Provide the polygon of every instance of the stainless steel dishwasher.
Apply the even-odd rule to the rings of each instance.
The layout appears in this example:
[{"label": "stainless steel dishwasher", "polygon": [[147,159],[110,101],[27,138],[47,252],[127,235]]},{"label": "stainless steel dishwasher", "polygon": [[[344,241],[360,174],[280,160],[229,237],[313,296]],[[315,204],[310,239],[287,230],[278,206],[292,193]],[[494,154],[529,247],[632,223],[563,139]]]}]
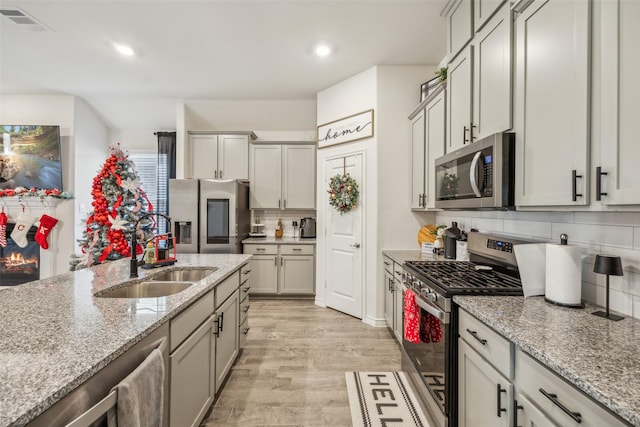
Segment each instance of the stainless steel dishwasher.
[{"label": "stainless steel dishwasher", "polygon": [[[151,351],[158,348],[164,338],[168,344],[169,336],[169,323],[167,322],[135,345],[62,399],[29,423],[27,427],[50,427],[65,426],[109,395],[111,389],[115,386],[144,361]],[[169,404],[168,400],[169,368],[168,345],[162,351],[165,367],[164,394],[163,427],[168,427],[169,418],[168,413]],[[107,426],[106,414],[97,420],[92,426]]]}]

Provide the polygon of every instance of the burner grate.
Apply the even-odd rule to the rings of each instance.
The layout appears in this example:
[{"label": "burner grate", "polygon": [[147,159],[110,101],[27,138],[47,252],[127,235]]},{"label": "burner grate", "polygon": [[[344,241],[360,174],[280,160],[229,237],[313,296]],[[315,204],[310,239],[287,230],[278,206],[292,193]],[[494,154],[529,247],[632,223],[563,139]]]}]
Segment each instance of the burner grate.
[{"label": "burner grate", "polygon": [[495,270],[478,270],[475,264],[469,262],[455,261],[409,261],[405,264],[416,274],[417,278],[425,282],[431,282],[451,293],[466,294],[508,294],[517,295],[522,293],[520,279]]}]

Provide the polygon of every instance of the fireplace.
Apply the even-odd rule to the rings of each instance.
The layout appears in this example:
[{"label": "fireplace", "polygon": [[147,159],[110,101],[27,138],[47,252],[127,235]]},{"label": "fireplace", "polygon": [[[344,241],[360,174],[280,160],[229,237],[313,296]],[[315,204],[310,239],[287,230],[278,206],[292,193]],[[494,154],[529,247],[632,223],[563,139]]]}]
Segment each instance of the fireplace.
[{"label": "fireplace", "polygon": [[10,286],[17,285],[31,281],[40,279],[40,246],[35,240],[37,228],[32,226],[27,235],[28,245],[24,248],[19,247],[10,237],[14,224],[10,222],[7,226],[7,247],[0,247],[0,285],[5,286]]}]

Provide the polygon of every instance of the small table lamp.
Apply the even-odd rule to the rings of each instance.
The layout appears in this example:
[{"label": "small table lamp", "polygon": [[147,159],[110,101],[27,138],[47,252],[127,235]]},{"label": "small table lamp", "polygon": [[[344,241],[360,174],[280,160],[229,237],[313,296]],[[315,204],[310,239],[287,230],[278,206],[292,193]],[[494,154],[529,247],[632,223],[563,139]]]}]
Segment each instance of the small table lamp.
[{"label": "small table lamp", "polygon": [[591,313],[594,315],[610,319],[610,320],[619,321],[625,317],[609,313],[609,275],[619,276],[623,276],[623,272],[620,257],[616,256],[596,255],[594,266],[594,272],[602,274],[606,274],[606,311],[598,311]]}]

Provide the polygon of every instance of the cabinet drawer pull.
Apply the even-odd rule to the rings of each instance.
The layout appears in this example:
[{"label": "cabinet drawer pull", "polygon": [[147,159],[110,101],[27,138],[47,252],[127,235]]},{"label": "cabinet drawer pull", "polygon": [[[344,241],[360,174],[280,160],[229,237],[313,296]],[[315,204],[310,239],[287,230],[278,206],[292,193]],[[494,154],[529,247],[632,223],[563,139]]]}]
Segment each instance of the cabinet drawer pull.
[{"label": "cabinet drawer pull", "polygon": [[255,248],[256,251],[264,251],[267,249],[265,248]]},{"label": "cabinet drawer pull", "polygon": [[577,175],[577,171],[576,170],[572,170],[572,201],[577,201],[577,198],[583,196],[583,194],[579,193],[577,193],[577,180],[578,178],[582,178],[582,175]]},{"label": "cabinet drawer pull", "polygon": [[244,328],[243,333],[243,334],[247,335],[247,334],[250,329],[251,328],[248,327]]},{"label": "cabinet drawer pull", "polygon": [[248,306],[244,307],[243,312],[246,313],[247,313],[250,307],[250,305],[246,305]]},{"label": "cabinet drawer pull", "polygon": [[507,391],[506,389],[502,389],[500,384],[497,384],[497,417],[501,417],[501,413],[503,412],[507,412],[507,409],[501,407],[501,395],[502,393],[506,393]]},{"label": "cabinet drawer pull", "polygon": [[389,266],[390,266],[390,263],[385,261],[384,264],[384,265]]},{"label": "cabinet drawer pull", "polygon": [[399,271],[395,271],[394,273],[399,276],[401,276],[402,273]]},{"label": "cabinet drawer pull", "polygon": [[242,274],[246,275],[250,273],[252,271],[250,270],[246,270],[242,272],[244,273]]},{"label": "cabinet drawer pull", "polygon": [[487,341],[488,340],[479,338],[476,331],[471,331],[471,330],[467,328],[466,331],[470,334],[479,342],[483,345],[486,345]]},{"label": "cabinet drawer pull", "polygon": [[293,251],[298,251],[298,252],[303,250],[300,248],[292,248]]},{"label": "cabinet drawer pull", "polygon": [[570,410],[559,401],[556,394],[549,393],[542,388],[538,390],[547,398],[564,412],[575,421],[580,424],[582,420],[581,415],[579,412],[574,412]]},{"label": "cabinet drawer pull", "polygon": [[250,286],[247,286],[243,288],[243,291],[246,292],[244,293],[249,292],[250,288]]}]

